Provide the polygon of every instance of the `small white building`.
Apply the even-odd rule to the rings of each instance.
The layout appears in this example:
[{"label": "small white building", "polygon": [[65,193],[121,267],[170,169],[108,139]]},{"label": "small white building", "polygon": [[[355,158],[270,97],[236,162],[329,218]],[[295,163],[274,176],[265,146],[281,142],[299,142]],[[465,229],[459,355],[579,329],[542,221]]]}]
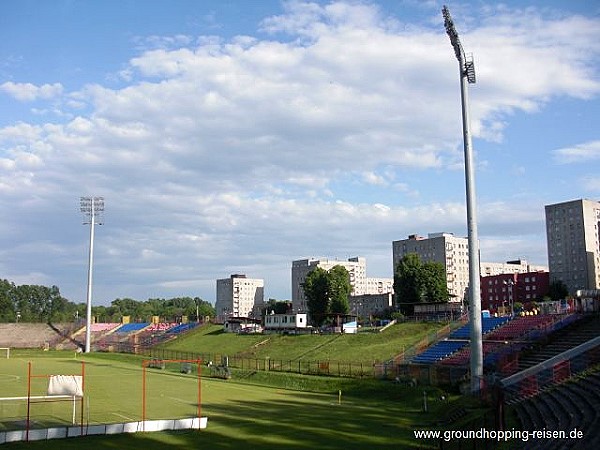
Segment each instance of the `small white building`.
[{"label": "small white building", "polygon": [[307,313],[297,313],[295,314],[266,314],[264,320],[264,330],[266,331],[289,330],[302,329],[307,327]]},{"label": "small white building", "polygon": [[223,327],[223,331],[231,333],[261,333],[263,330],[259,319],[250,318],[244,317],[228,317],[225,321]]}]

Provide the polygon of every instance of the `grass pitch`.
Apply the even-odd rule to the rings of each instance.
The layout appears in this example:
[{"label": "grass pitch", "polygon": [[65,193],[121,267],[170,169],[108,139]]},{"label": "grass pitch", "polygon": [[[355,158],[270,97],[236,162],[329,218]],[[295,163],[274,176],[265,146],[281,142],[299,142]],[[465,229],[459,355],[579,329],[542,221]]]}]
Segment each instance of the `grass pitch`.
[{"label": "grass pitch", "polygon": [[[435,448],[433,444],[414,440],[413,429],[433,428],[436,421],[448,408],[447,404],[437,400],[440,391],[429,390],[429,413],[422,413],[423,389],[413,389],[374,380],[347,380],[274,374],[280,387],[253,384],[252,375],[235,373],[231,380],[202,378],[202,416],[208,417],[208,428],[200,431],[146,433],[106,436],[96,436],[39,442],[4,444],[5,449],[21,448],[68,449],[85,447],[97,449],[201,448],[220,449],[254,448],[259,449],[296,449]],[[85,361],[87,399],[84,411],[85,420],[91,423],[110,423],[141,419],[142,385],[141,358],[126,355],[92,354],[75,358],[74,354],[54,353],[20,353],[15,351],[10,360],[0,361],[0,397],[27,395],[27,362],[32,361],[33,373],[73,374],[80,372],[80,358]],[[147,419],[188,417],[196,414],[197,376],[182,374],[177,371],[153,369],[148,381]],[[32,415],[38,427],[53,421],[64,421],[70,417],[70,407],[59,406],[45,415],[35,409],[43,407],[34,404]],[[284,389],[292,378],[294,383],[302,382],[304,390]],[[10,420],[0,415],[0,427],[11,428]],[[35,389],[44,389],[43,379]]]}]

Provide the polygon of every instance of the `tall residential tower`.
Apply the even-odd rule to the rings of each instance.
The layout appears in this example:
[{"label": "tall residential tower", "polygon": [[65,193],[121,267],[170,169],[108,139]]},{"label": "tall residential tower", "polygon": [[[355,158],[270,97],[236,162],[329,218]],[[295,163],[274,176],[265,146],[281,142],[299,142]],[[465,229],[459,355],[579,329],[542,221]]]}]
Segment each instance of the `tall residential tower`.
[{"label": "tall residential tower", "polygon": [[393,241],[393,265],[394,271],[404,256],[410,253],[418,254],[422,262],[437,262],[442,264],[445,270],[448,290],[452,301],[463,301],[469,284],[469,247],[467,238],[456,237],[451,233],[442,232],[438,233],[429,233],[427,238],[416,235],[411,235],[406,239]]},{"label": "tall residential tower", "polygon": [[580,289],[600,289],[600,242],[599,238],[600,216],[600,202],[584,199],[579,199],[545,206],[547,243],[550,281],[561,280],[567,287],[571,295]]},{"label": "tall residential tower", "polygon": [[244,274],[233,274],[228,278],[222,279],[218,279],[216,283],[216,301],[215,305],[217,320],[223,321],[228,317],[247,317],[259,315],[264,302],[264,280],[247,278]]}]

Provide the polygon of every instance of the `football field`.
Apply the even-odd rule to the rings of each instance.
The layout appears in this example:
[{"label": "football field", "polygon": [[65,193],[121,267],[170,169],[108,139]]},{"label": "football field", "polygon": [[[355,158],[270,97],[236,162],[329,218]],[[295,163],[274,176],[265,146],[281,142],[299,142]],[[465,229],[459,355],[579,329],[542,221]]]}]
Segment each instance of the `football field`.
[{"label": "football field", "polygon": [[[208,428],[199,431],[143,433],[75,438],[38,442],[5,444],[3,448],[34,448],[57,449],[80,448],[84,441],[89,442],[90,448],[205,448],[218,449],[251,448],[264,449],[287,448],[353,449],[376,448],[427,448],[424,442],[414,441],[412,429],[424,427],[435,420],[436,403],[432,402],[430,413],[426,415],[421,411],[420,392],[387,383],[388,395],[359,395],[355,392],[306,392],[237,382],[235,376],[229,380],[201,377],[201,415],[208,418]],[[85,368],[85,396],[81,415],[81,403],[77,401],[75,415],[71,401],[34,403],[31,407],[32,427],[67,425],[74,415],[78,424],[82,415],[86,425],[142,420],[142,358],[128,357],[108,358],[104,355],[24,355],[16,355],[0,360],[0,398],[27,396],[28,369],[30,361],[33,375],[50,374],[70,375],[81,373],[83,360]],[[180,418],[197,416],[197,377],[195,370],[190,374],[181,373],[179,364],[161,369],[147,369],[146,386],[146,419]],[[26,414],[26,404],[4,400],[0,403],[0,430],[12,429],[23,425]],[[48,379],[33,377],[31,385],[31,395],[44,395]],[[207,376],[211,371],[203,366]]]}]

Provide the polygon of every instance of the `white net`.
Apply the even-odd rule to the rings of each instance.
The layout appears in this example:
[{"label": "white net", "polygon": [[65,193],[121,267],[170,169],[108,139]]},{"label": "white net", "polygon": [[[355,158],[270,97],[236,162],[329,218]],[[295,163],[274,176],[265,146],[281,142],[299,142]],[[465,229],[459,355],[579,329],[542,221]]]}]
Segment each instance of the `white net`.
[{"label": "white net", "polygon": [[51,396],[54,395],[65,395],[81,397],[83,396],[83,391],[82,376],[74,375],[52,375],[49,380],[48,390],[47,395]]}]

